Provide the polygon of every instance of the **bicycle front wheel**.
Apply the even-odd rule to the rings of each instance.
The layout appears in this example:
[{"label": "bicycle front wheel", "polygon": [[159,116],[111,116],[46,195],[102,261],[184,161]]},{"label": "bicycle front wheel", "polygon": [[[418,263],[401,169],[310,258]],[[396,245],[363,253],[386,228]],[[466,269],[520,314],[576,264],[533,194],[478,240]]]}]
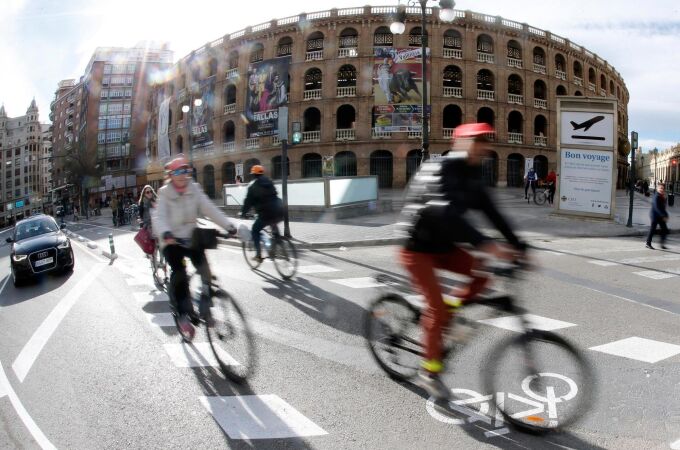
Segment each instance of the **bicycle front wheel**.
[{"label": "bicycle front wheel", "polygon": [[254,337],[243,313],[233,297],[219,288],[212,297],[213,305],[210,311],[215,322],[214,327],[206,327],[207,335],[210,345],[224,375],[234,381],[240,383],[244,381],[253,373],[256,362],[256,350]]},{"label": "bicycle front wheel", "polygon": [[159,247],[156,248],[151,256],[151,263],[152,273],[155,285],[161,290],[165,290],[168,282],[167,264],[164,257],[161,252]]},{"label": "bicycle front wheel", "polygon": [[585,356],[565,339],[551,332],[535,330],[530,330],[525,333],[503,341],[490,353],[485,374],[485,384],[486,392],[494,394],[496,407],[507,423],[522,431],[535,434],[541,434],[565,428],[584,416],[589,409],[593,399],[595,381],[589,364]]},{"label": "bicycle front wheel", "polygon": [[546,191],[542,190],[536,192],[534,196],[534,200],[535,204],[540,205],[546,204],[545,203],[547,199],[547,195]]},{"label": "bicycle front wheel", "polygon": [[244,257],[248,265],[252,269],[257,269],[261,265],[262,261],[254,259],[256,255],[256,253],[252,239],[247,242],[242,242],[242,249]]},{"label": "bicycle front wheel", "polygon": [[422,354],[422,332],[419,323],[420,312],[404,298],[396,294],[387,294],[375,300],[368,310],[365,321],[365,330],[367,342],[371,353],[378,364],[392,379],[402,381],[410,379],[416,375],[419,368]]},{"label": "bicycle front wheel", "polygon": [[285,279],[289,279],[295,275],[297,268],[297,255],[295,246],[288,238],[282,237],[275,237],[272,242],[272,248],[270,252],[277,272]]}]

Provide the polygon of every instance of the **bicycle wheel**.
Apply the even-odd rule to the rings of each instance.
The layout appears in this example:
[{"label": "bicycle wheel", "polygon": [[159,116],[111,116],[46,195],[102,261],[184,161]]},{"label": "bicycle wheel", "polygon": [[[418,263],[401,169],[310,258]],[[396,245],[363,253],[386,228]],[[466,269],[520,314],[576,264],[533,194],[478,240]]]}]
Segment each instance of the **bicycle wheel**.
[{"label": "bicycle wheel", "polygon": [[419,324],[420,312],[400,295],[391,293],[380,297],[372,303],[367,313],[365,321],[365,330],[367,342],[371,353],[378,364],[391,378],[401,381],[411,379],[416,375],[419,368],[422,354],[422,333]]},{"label": "bicycle wheel", "polygon": [[163,255],[161,252],[159,247],[156,247],[155,251],[151,256],[151,263],[152,273],[155,285],[161,290],[165,290],[168,282],[167,264]]},{"label": "bicycle wheel", "polygon": [[215,323],[214,327],[206,327],[207,336],[214,354],[225,376],[236,382],[243,382],[253,373],[256,362],[256,349],[253,335],[242,311],[231,295],[221,289],[217,289],[212,299],[213,305],[211,313]]},{"label": "bicycle wheel", "polygon": [[522,431],[535,434],[541,434],[565,428],[584,416],[591,406],[594,392],[594,381],[589,363],[584,355],[565,339],[551,332],[535,330],[530,331],[503,341],[490,352],[485,373],[485,391],[494,394],[496,407],[507,423]]},{"label": "bicycle wheel", "polygon": [[545,203],[547,199],[547,194],[545,190],[537,190],[534,196],[534,200],[535,204],[540,205],[546,204]]},{"label": "bicycle wheel", "polygon": [[248,265],[252,269],[257,269],[261,265],[262,261],[258,261],[254,259],[256,253],[252,239],[247,242],[242,242],[242,249],[244,257]]},{"label": "bicycle wheel", "polygon": [[272,239],[272,248],[270,253],[277,271],[283,279],[289,279],[295,275],[298,263],[296,249],[293,243],[287,238],[279,236]]}]

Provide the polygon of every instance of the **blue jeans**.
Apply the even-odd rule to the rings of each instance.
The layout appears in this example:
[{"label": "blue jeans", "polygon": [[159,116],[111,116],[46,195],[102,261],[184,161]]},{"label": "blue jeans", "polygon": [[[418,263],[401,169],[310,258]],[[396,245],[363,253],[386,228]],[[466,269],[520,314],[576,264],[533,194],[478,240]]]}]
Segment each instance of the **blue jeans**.
[{"label": "blue jeans", "polygon": [[263,220],[262,218],[258,217],[254,222],[251,230],[253,243],[257,256],[261,258],[261,241],[260,243],[261,233],[262,229],[268,226],[272,226],[272,231],[275,236],[279,234],[276,220]]}]

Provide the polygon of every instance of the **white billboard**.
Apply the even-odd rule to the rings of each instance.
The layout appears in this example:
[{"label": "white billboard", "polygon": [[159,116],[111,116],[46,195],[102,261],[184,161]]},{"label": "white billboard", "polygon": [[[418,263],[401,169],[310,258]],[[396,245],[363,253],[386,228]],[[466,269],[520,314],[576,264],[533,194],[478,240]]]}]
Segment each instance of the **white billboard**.
[{"label": "white billboard", "polygon": [[599,214],[610,215],[613,207],[612,202],[612,191],[614,158],[612,151],[600,151],[571,148],[561,148],[560,185],[559,197],[561,210]]},{"label": "white billboard", "polygon": [[561,145],[574,145],[578,146],[585,145],[611,148],[614,147],[614,114],[610,113],[574,111],[562,111],[560,124],[561,126]]}]

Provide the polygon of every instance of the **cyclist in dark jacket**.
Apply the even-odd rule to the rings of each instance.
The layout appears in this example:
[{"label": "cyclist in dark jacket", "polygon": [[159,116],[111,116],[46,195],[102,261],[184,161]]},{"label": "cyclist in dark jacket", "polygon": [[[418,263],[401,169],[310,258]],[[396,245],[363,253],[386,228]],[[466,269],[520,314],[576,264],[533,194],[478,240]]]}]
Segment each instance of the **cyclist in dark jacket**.
[{"label": "cyclist in dark jacket", "polygon": [[[442,330],[450,321],[449,309],[442,296],[441,287],[437,278],[436,269],[446,270],[467,276],[471,281],[454,292],[457,304],[475,298],[485,287],[489,279],[478,271],[481,265],[479,260],[461,247],[462,243],[470,244],[478,250],[506,259],[513,258],[525,248],[497,209],[485,187],[481,171],[481,163],[489,145],[485,136],[494,130],[487,124],[463,124],[456,128],[453,150],[441,161],[424,163],[409,185],[404,209],[397,229],[404,232],[405,242],[400,254],[401,262],[409,273],[415,286],[426,299],[426,306],[422,319],[425,337],[424,359],[416,383],[438,399],[449,398],[449,391],[437,375],[443,370],[442,355]],[[466,214],[468,210],[481,210],[516,250],[511,249],[492,241],[469,222]]]},{"label": "cyclist in dark jacket", "polygon": [[250,174],[254,176],[254,180],[250,183],[244,203],[241,212],[242,218],[252,208],[254,208],[258,216],[251,229],[253,242],[256,252],[254,260],[258,261],[262,261],[261,252],[260,233],[263,228],[267,226],[272,226],[278,234],[277,223],[283,220],[283,208],[275,187],[270,179],[264,175],[264,168],[260,165],[254,165],[251,169]]}]

